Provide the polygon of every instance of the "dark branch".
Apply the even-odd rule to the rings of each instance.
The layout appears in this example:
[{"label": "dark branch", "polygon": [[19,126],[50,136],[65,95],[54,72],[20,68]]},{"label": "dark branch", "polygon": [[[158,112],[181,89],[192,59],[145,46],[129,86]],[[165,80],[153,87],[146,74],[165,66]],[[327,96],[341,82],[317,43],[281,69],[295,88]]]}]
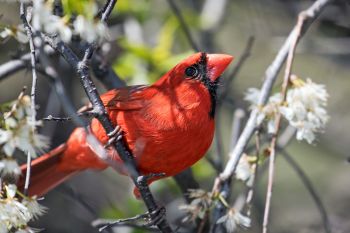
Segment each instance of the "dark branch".
[{"label": "dark branch", "polygon": [[126,86],[126,84],[114,71],[108,64],[104,64],[103,57],[99,54],[95,54],[92,59],[91,63],[91,67],[94,74],[97,79],[103,83],[104,87],[108,90],[121,87]]},{"label": "dark branch", "polygon": [[[97,114],[96,118],[97,118],[105,130],[107,135],[110,135],[118,125],[113,125],[99,95],[94,83],[92,81],[89,74],[89,63],[96,47],[95,43],[91,44],[86,50],[83,59],[80,61],[79,59],[71,49],[62,42],[58,42],[51,38],[44,35],[44,40],[53,48],[60,53],[75,70],[79,76],[82,85],[93,107],[93,111]],[[117,140],[112,144],[118,153],[119,156],[123,161],[136,187],[139,189],[141,196],[145,203],[152,219],[159,218],[157,222],[155,223],[162,232],[172,232],[172,231],[165,217],[164,218],[165,213],[161,212],[161,216],[156,216],[155,213],[160,213],[160,209],[156,203],[154,198],[147,184],[140,186],[139,180],[140,174],[137,169],[137,167],[133,156],[124,140]],[[108,1],[106,11],[102,13],[102,20],[108,20],[106,18],[117,1]],[[109,13],[106,13],[108,9]]]},{"label": "dark branch", "polygon": [[173,0],[168,0],[168,2],[172,10],[179,21],[180,24],[190,45],[194,51],[199,52],[200,50],[199,46],[197,45],[192,36],[189,28],[182,15],[180,10],[175,3],[175,1]]}]

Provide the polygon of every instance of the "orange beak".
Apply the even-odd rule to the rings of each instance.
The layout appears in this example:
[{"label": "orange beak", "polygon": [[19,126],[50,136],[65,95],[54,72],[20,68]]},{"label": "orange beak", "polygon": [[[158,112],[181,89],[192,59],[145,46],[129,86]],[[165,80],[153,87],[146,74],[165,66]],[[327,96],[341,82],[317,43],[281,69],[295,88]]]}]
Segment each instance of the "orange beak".
[{"label": "orange beak", "polygon": [[214,81],[221,76],[221,75],[234,58],[234,57],[229,55],[223,54],[207,54],[208,59],[207,61],[207,65],[208,75],[211,81]]}]

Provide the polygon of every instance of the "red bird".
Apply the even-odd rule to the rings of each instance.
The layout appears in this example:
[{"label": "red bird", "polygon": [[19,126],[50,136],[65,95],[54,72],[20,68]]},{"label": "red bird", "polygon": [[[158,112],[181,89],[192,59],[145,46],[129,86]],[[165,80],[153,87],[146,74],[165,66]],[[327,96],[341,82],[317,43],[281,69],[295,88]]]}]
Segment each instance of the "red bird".
[{"label": "red bird", "polygon": [[[217,54],[196,53],[182,61],[151,86],[135,86],[111,90],[100,96],[113,123],[119,125],[136,160],[137,166],[141,174],[145,175],[153,173],[165,173],[165,176],[173,176],[189,167],[202,158],[210,146],[214,135],[214,120],[218,79],[223,72],[233,59],[231,55]],[[106,163],[98,158],[86,140],[86,133],[83,128],[77,128],[72,133],[67,142],[50,152],[38,158],[32,162],[31,182],[28,194],[41,196],[77,172],[87,169],[104,169],[108,167]],[[104,129],[97,119],[93,119],[90,126],[92,132],[103,145],[109,142]],[[107,151],[109,156],[119,164],[123,163],[114,149],[108,147]],[[23,186],[23,180],[27,165],[22,165],[22,178],[19,182],[19,186]],[[149,183],[159,178],[152,179]],[[125,174],[122,168],[121,173]]]}]

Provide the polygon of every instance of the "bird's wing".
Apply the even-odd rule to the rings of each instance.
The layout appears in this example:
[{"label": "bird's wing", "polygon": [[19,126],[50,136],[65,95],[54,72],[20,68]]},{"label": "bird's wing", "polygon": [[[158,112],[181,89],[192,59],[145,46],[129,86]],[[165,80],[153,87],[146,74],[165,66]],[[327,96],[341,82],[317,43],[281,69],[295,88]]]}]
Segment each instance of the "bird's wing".
[{"label": "bird's wing", "polygon": [[138,85],[136,86],[130,86],[111,90],[101,95],[101,98],[103,103],[108,110],[123,110],[121,111],[135,110],[142,109],[140,108],[144,107],[144,102],[143,93],[147,87],[146,85]]}]

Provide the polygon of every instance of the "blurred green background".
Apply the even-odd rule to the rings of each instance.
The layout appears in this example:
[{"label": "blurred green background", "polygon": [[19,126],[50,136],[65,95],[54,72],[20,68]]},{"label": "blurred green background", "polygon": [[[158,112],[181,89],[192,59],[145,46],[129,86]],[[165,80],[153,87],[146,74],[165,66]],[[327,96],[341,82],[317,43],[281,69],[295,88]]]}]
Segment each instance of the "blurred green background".
[{"label": "blurred green background", "polygon": [[[349,148],[350,110],[349,101],[350,75],[350,7],[348,3],[340,1],[329,6],[312,26],[298,46],[293,72],[302,78],[310,78],[315,82],[325,84],[330,95],[328,110],[331,117],[326,129],[314,145],[294,141],[286,148],[310,178],[326,207],[335,233],[350,233],[350,180]],[[231,85],[228,99],[223,104],[218,115],[219,123],[225,155],[227,155],[230,140],[233,111],[238,108],[248,109],[247,104],[243,99],[245,91],[248,87],[260,87],[266,69],[273,59],[284,40],[296,22],[298,12],[308,7],[314,1],[280,0],[237,0],[233,1],[199,0],[177,0],[176,2],[197,44],[203,51],[232,54],[238,59],[243,52],[249,37],[254,36],[255,40],[250,56]],[[101,51],[117,73],[129,84],[140,84],[151,83],[182,59],[193,52],[175,15],[166,0],[119,0],[110,20],[110,40],[102,45]],[[144,204],[133,197],[131,181],[126,177],[122,177],[111,170],[101,172],[88,171],[81,173],[48,194],[41,203],[49,207],[48,213],[37,221],[32,223],[33,228],[44,228],[43,232],[99,232],[91,226],[91,221],[99,217],[110,218],[126,218],[145,211]],[[277,158],[276,177],[272,202],[271,223],[271,232],[279,233],[296,232],[323,232],[321,217],[313,201],[298,177],[283,158]],[[170,222],[178,222],[183,213],[178,210],[179,204],[184,203],[180,190],[172,179],[169,178],[152,184],[152,189],[159,203],[167,207]],[[51,90],[45,77],[40,77],[38,87],[39,118],[49,115],[64,115],[56,95]],[[24,85],[31,86],[31,73],[27,70],[0,81],[0,103],[16,98]],[[62,77],[67,89],[77,108],[87,101],[77,78],[65,63],[61,63],[63,68]],[[70,123],[46,122],[41,131],[52,138],[52,147],[57,146],[65,140],[74,126]],[[265,175],[259,182],[253,208],[253,227],[246,232],[259,232],[262,221],[266,186]],[[202,188],[210,190],[216,173],[206,160],[202,159],[194,168],[194,173]],[[18,3],[0,2],[1,25],[15,25],[19,23]],[[0,45],[0,64],[29,50],[12,39]],[[118,228],[115,232],[143,232],[127,228]],[[214,144],[208,154],[213,157],[217,156]],[[205,15],[205,4],[210,4],[209,13]],[[100,91],[104,91],[103,86],[97,81]],[[222,10],[218,9],[217,4],[224,4]],[[235,61],[230,68],[234,69]]]}]

